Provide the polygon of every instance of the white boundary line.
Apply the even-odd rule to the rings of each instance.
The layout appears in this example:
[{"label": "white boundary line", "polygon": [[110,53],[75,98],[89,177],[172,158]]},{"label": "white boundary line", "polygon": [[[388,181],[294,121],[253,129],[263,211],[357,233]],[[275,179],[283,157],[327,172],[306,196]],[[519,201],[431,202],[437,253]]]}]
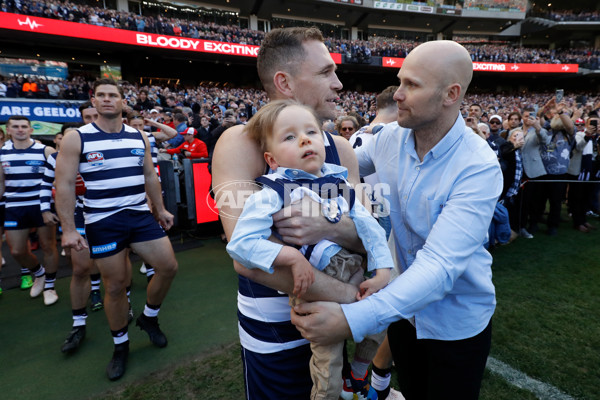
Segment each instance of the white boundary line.
[{"label": "white boundary line", "polygon": [[558,389],[550,385],[532,378],[528,376],[524,373],[515,369],[508,365],[492,357],[488,357],[486,367],[493,373],[499,375],[509,383],[517,387],[530,391],[540,399],[545,400],[575,400],[574,398],[562,392]]}]

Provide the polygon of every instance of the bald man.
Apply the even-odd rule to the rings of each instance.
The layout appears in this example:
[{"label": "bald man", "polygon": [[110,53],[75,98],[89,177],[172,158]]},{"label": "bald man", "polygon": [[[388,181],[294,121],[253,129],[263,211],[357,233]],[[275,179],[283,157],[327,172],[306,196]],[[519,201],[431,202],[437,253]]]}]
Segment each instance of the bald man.
[{"label": "bald man", "polygon": [[388,336],[398,374],[400,389],[406,399],[477,399],[491,342],[491,321],[496,302],[491,270],[492,257],[483,247],[496,202],[502,190],[502,174],[495,155],[483,140],[467,128],[460,114],[460,106],[472,76],[472,63],[467,50],[453,41],[433,41],[417,46],[407,57],[398,75],[400,86],[394,95],[398,108],[397,122],[385,126],[367,146],[360,148],[357,152],[361,176],[376,172],[382,183],[390,184],[389,199],[398,265],[403,274],[374,296],[353,304],[318,302],[302,304],[292,309],[292,320],[305,338],[320,343],[329,343],[352,337],[359,342],[367,335],[388,328]]}]

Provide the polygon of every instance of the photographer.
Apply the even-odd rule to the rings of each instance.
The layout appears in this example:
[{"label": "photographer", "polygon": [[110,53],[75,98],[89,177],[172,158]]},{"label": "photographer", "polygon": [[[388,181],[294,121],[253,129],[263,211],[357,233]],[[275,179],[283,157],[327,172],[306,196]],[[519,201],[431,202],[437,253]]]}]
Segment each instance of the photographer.
[{"label": "photographer", "polygon": [[196,130],[192,126],[179,133],[184,137],[184,142],[176,148],[170,149],[160,149],[158,152],[172,154],[170,155],[176,154],[183,158],[195,159],[200,158],[208,158],[208,153],[206,145],[203,141],[195,138]]}]

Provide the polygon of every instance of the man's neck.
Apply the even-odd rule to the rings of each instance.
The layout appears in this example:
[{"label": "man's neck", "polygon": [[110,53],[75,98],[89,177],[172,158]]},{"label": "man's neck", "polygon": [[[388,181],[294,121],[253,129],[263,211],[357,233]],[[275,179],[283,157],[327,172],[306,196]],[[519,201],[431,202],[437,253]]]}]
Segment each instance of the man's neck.
[{"label": "man's neck", "polygon": [[398,112],[396,107],[394,107],[390,109],[384,109],[379,111],[374,119],[370,124],[372,126],[382,123],[386,124],[389,123],[396,121],[398,116]]},{"label": "man's neck", "polygon": [[15,149],[24,149],[28,148],[33,144],[33,140],[30,138],[26,138],[28,139],[20,140],[13,140],[13,145]]},{"label": "man's neck", "polygon": [[119,117],[115,118],[110,118],[99,116],[97,120],[94,122],[103,132],[110,133],[120,133],[122,129],[122,118]]},{"label": "man's neck", "polygon": [[435,122],[430,126],[419,129],[413,131],[415,139],[415,149],[420,160],[423,161],[425,155],[443,139],[453,126],[456,121],[456,115],[453,119],[447,118],[444,120],[439,120]]}]

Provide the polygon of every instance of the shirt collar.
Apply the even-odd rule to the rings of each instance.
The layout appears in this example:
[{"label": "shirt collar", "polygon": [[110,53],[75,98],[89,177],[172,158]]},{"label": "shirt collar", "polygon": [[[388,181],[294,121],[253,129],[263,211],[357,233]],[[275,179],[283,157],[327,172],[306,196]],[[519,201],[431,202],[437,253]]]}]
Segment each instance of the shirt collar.
[{"label": "shirt collar", "polygon": [[[317,176],[302,170],[292,168],[278,167],[275,173],[279,174],[287,178],[294,179],[314,179],[318,178]],[[322,177],[330,175],[340,175],[344,178],[347,178],[347,168],[339,166],[334,164],[324,163],[321,170]]]},{"label": "shirt collar", "polygon": [[[444,155],[462,136],[466,130],[466,126],[461,115],[459,114],[453,126],[443,138],[425,155],[424,160],[427,158],[427,154],[431,153],[431,157],[437,159]],[[405,142],[407,152],[415,158],[419,160],[416,150],[415,144],[414,131],[410,130],[409,134]]]}]

